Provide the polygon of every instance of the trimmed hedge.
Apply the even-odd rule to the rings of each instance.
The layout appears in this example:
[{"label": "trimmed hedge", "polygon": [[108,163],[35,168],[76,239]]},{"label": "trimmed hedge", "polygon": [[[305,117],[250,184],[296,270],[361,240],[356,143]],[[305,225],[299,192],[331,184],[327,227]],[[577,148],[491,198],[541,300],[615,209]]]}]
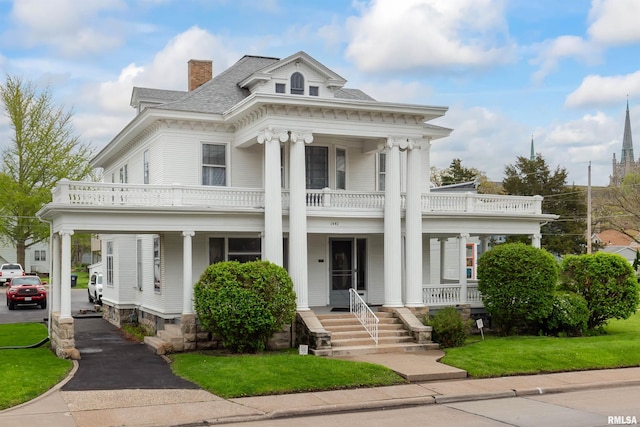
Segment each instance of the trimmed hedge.
[{"label": "trimmed hedge", "polygon": [[284,268],[266,261],[256,261],[244,263],[232,261],[213,264],[208,267],[194,286],[195,310],[201,325],[221,339],[225,348],[237,353],[256,352],[264,350],[269,339],[285,325],[294,319],[296,308],[296,298],[291,279]]},{"label": "trimmed hedge", "polygon": [[469,334],[470,326],[470,321],[466,323],[454,307],[446,307],[439,311],[430,319],[426,323],[433,328],[433,340],[438,343],[443,348],[458,347],[464,345],[465,341]]},{"label": "trimmed hedge", "polygon": [[605,325],[609,319],[628,319],[636,310],[639,303],[638,282],[633,268],[625,258],[617,254],[599,252],[595,254],[573,255],[566,256],[562,263],[562,269],[560,289],[576,293],[582,296],[586,300],[589,311],[588,328],[594,329]]},{"label": "trimmed hedge", "polygon": [[502,334],[506,335],[523,331],[529,331],[543,322],[551,313],[553,306],[553,296],[558,276],[558,264],[553,256],[545,250],[521,243],[510,243],[497,246],[482,255],[478,261],[478,288],[482,295],[485,308]]}]

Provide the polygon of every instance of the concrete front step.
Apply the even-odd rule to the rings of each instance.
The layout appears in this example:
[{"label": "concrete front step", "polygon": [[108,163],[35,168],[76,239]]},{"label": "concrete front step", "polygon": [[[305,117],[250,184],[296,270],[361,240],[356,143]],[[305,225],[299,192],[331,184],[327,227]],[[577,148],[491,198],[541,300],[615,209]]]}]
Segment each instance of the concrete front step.
[{"label": "concrete front step", "polygon": [[[370,334],[364,328],[358,331],[354,330],[343,331],[337,332],[332,332],[332,341],[337,340],[353,339],[357,338],[370,337]],[[409,336],[409,332],[405,329],[383,330],[379,329],[378,334],[379,337],[398,337]]]},{"label": "concrete front step", "polygon": [[343,356],[363,354],[384,353],[406,352],[410,352],[422,350],[434,350],[439,349],[439,345],[435,343],[422,344],[412,343],[399,343],[395,344],[379,344],[378,346],[374,345],[359,345],[339,347],[332,347],[332,356],[336,357]]},{"label": "concrete front step", "polygon": [[184,351],[184,340],[180,325],[170,324],[164,324],[165,329],[158,331],[156,337],[145,337],[145,343],[151,347],[158,354],[164,354],[175,351]]},{"label": "concrete front step", "polygon": [[[331,342],[333,348],[338,347],[350,346],[367,345],[374,343],[373,338],[369,336],[360,338],[340,339],[334,339],[332,338]],[[378,339],[379,345],[382,344],[410,343],[415,343],[414,339],[410,336],[404,336],[380,337],[379,335]]]},{"label": "concrete front step", "polygon": [[155,354],[160,355],[164,355],[173,351],[173,347],[167,342],[163,340],[157,336],[144,336],[144,343],[148,346],[153,350]]}]

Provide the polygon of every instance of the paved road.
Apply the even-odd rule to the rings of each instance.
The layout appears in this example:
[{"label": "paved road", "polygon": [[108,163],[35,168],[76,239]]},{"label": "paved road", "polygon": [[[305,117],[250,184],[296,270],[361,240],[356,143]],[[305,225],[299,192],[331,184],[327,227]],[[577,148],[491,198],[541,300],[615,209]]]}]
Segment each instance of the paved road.
[{"label": "paved road", "polygon": [[[559,427],[596,427],[617,424],[636,425],[640,420],[640,386],[581,391],[525,397],[426,405],[407,408],[313,416],[298,418],[278,419],[232,424],[237,427],[258,427],[263,426],[276,427],[353,426],[384,427],[392,425],[401,426],[418,426],[429,425],[445,427],[450,426],[499,426],[536,427],[540,426]],[[190,424],[196,426],[206,424]]]},{"label": "paved road", "polygon": [[[19,306],[14,310],[10,311],[6,304],[6,291],[7,287],[0,286],[0,324],[11,323],[34,322],[43,322],[48,316],[48,308],[44,310],[37,305],[27,306]],[[82,309],[93,310],[93,304],[89,303],[87,289],[71,289],[71,303],[72,313]]]}]

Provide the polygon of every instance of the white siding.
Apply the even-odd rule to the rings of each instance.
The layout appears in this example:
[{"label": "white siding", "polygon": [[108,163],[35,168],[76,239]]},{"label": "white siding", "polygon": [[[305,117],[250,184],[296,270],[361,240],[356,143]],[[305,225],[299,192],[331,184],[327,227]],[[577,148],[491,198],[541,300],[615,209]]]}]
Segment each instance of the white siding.
[{"label": "white siding", "polygon": [[[136,285],[136,265],[135,236],[131,235],[102,235],[103,246],[102,250],[105,260],[105,269],[103,273],[105,276],[105,285],[103,289],[103,298],[109,300],[116,301],[120,304],[139,304],[138,293]],[[106,243],[113,240],[113,287],[106,285]]]},{"label": "white siding", "polygon": [[166,313],[181,313],[183,306],[183,237],[179,234],[172,233],[163,235],[161,249],[162,253],[161,257],[163,267],[161,295],[162,306]]},{"label": "white siding", "polygon": [[383,269],[384,261],[383,235],[373,235],[368,237],[367,242],[368,259],[367,292],[368,303],[371,305],[380,305],[384,303],[384,267]]},{"label": "white siding", "polygon": [[[329,281],[328,277],[329,259],[327,244],[327,237],[324,235],[308,235],[308,300],[309,306],[326,306],[328,303],[328,291]],[[324,259],[324,263],[319,261]]]},{"label": "white siding", "polygon": [[263,166],[264,146],[260,144],[256,144],[248,148],[233,148],[231,151],[231,167],[230,165],[231,179],[230,186],[248,188],[263,188]]},{"label": "white siding", "polygon": [[363,153],[359,146],[356,148],[350,148],[347,153],[347,191],[376,191],[376,153]]}]

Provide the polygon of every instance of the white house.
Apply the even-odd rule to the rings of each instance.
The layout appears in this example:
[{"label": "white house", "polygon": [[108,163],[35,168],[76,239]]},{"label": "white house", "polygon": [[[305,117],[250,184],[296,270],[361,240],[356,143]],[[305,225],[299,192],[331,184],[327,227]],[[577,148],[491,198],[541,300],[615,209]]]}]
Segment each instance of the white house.
[{"label": "white house", "polygon": [[[429,192],[429,154],[434,141],[449,135],[451,130],[430,123],[446,113],[447,107],[378,102],[359,90],[345,88],[345,79],[302,51],[283,59],[247,55],[212,79],[212,61],[189,61],[189,90],[185,92],[134,87],[130,104],[139,112],[92,160],[93,166],[104,168],[105,183],[61,181],[53,193],[53,200],[37,214],[53,224],[53,319],[61,329],[73,329],[69,298],[70,236],[75,232],[101,234],[105,285],[103,293],[105,316],[116,324],[133,316],[161,330],[165,324],[180,323],[184,333],[195,322],[192,295],[193,284],[209,264],[222,260],[267,259],[288,269],[296,290],[298,311],[307,319],[316,307],[349,306],[351,288],[369,305],[417,309],[434,304],[465,304],[481,302],[467,266],[469,259],[467,244],[473,237],[485,250],[489,236],[516,234],[532,236],[533,245],[540,245],[540,224],[555,218],[541,213],[541,197],[519,197],[465,193]],[[455,245],[455,271],[445,268],[447,241]],[[73,342],[53,339],[58,350],[73,347]]]}]

